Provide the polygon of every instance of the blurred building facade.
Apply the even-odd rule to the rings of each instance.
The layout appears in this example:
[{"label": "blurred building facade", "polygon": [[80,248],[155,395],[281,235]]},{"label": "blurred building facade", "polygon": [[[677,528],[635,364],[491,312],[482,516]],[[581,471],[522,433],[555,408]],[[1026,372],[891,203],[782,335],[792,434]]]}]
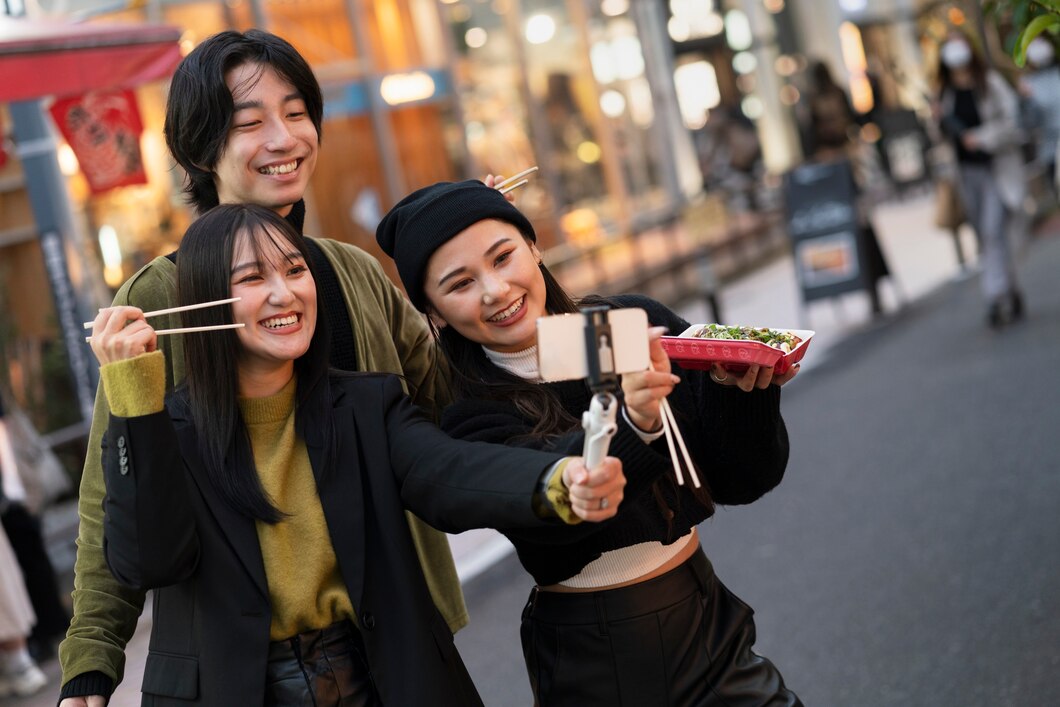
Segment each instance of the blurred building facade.
[{"label": "blurred building facade", "polygon": [[[728,160],[747,172],[743,188],[751,194],[801,160],[797,110],[807,56],[826,57],[860,106],[874,73],[880,79],[875,99],[910,108],[925,94],[916,20],[929,0],[462,0],[151,0],[118,4],[94,0],[36,0],[33,12],[108,21],[167,23],[181,28],[184,52],[218,30],[261,27],[287,38],[313,65],[325,92],[324,142],[309,194],[307,232],[351,242],[378,256],[373,229],[384,212],[408,191],[435,181],[514,173],[536,163],[542,169],[519,193],[518,204],[536,224],[543,247],[585,244],[672,221],[713,183],[700,138],[714,117],[728,115],[736,127],[722,141]],[[107,303],[110,291],[154,256],[172,251],[193,216],[180,198],[181,175],[166,151],[162,135],[165,84],[155,83],[135,88],[142,129],[139,140],[147,183],[93,193],[69,146],[60,140],[59,161],[66,178],[79,233],[69,269],[81,296],[95,306]],[[0,341],[11,372],[4,384],[23,402],[49,390],[40,354],[56,333],[41,275],[43,268],[10,134],[10,117],[0,108],[9,159],[0,166],[0,305],[17,300],[19,315],[0,328]]]}]

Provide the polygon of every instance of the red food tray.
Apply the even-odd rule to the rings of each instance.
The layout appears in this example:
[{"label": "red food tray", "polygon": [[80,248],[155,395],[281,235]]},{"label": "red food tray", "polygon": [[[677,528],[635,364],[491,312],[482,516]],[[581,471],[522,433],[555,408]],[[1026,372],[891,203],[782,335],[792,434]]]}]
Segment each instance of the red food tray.
[{"label": "red food tray", "polygon": [[757,364],[763,367],[773,366],[775,375],[781,375],[802,359],[815,332],[811,330],[787,329],[776,329],[791,332],[802,340],[791,352],[785,354],[779,349],[760,342],[752,341],[698,338],[691,335],[705,325],[699,324],[690,327],[679,335],[662,337],[662,345],[671,360],[686,369],[708,370],[714,363],[722,363],[727,370],[739,373],[744,371],[751,365]]}]

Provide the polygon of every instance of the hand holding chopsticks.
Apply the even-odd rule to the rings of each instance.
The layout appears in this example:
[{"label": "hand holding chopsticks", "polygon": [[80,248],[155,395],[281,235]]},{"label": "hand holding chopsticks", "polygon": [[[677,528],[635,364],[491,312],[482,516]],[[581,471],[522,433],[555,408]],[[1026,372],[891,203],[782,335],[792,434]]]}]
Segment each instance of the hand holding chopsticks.
[{"label": "hand holding chopsticks", "polygon": [[[233,303],[240,300],[239,296],[225,299],[157,310],[143,313],[142,318],[145,320],[150,317]],[[240,328],[246,326],[242,323],[227,324],[193,327],[184,327],[158,330],[154,330],[154,335],[178,334]],[[96,322],[85,322],[83,326],[87,329],[92,328]],[[91,342],[92,337],[86,337],[86,341]]]},{"label": "hand holding chopsticks", "polygon": [[524,178],[529,176],[538,170],[538,166],[533,166],[516,174],[493,185],[501,194],[506,194],[515,189],[528,183],[529,180]]},{"label": "hand holding chopsticks", "polygon": [[627,419],[641,430],[655,429],[660,422],[668,446],[677,484],[685,485],[685,474],[682,470],[682,461],[692,482],[697,488],[701,485],[695,467],[667,398],[680,379],[672,373],[670,360],[662,345],[661,337],[666,333],[666,327],[652,327],[648,332],[651,365],[646,371],[624,374],[622,379]]},{"label": "hand holding chopsticks", "polygon": [[[232,297],[232,298],[169,308],[147,312],[142,315],[145,319],[150,317],[187,311],[232,303],[240,300],[240,297]],[[84,329],[91,329],[95,323],[93,321],[83,323]]]}]

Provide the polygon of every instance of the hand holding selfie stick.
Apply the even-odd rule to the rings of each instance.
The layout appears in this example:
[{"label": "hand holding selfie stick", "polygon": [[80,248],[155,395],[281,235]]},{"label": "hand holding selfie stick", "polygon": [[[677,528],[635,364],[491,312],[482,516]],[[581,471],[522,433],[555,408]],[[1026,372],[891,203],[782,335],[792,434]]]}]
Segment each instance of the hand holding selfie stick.
[{"label": "hand holding selfie stick", "polygon": [[586,467],[592,469],[602,461],[617,430],[616,419],[620,403],[615,394],[619,388],[619,374],[646,370],[651,365],[648,338],[648,322],[646,312],[639,308],[612,308],[602,306],[583,308],[579,313],[561,314],[542,317],[537,320],[539,376],[544,381],[586,380],[593,395],[588,410],[583,413],[581,419],[585,437],[583,454]]},{"label": "hand holding selfie stick", "polygon": [[613,391],[617,389],[619,380],[615,371],[613,342],[606,306],[582,309],[586,319],[585,332],[589,385],[594,394],[589,409],[582,414],[582,426],[585,433],[583,456],[587,470],[595,468],[607,454],[610,442],[617,430],[616,418],[618,403]]},{"label": "hand holding selfie stick", "polygon": [[[582,413],[582,426],[585,432],[583,455],[586,467],[591,469],[602,460],[617,429],[615,422],[619,405],[614,393],[619,388],[619,374],[642,372],[651,367],[648,337],[648,320],[645,310],[638,308],[611,309],[605,306],[582,309],[580,313],[552,315],[537,320],[539,372],[542,380],[549,382],[586,379],[593,394],[589,410]],[[660,418],[678,485],[686,484],[682,462],[693,485],[699,488],[701,483],[671,408],[665,398],[660,401]]]},{"label": "hand holding selfie stick", "polygon": [[[606,456],[610,442],[617,430],[616,419],[618,403],[613,391],[617,390],[619,383],[615,361],[614,337],[610,324],[607,306],[582,309],[586,319],[585,330],[588,373],[587,380],[594,394],[589,409],[582,414],[582,426],[585,432],[583,457],[587,468],[592,469]],[[660,400],[660,416],[678,485],[686,485],[685,477],[682,471],[682,460],[694,487],[700,488],[701,484],[682,435],[666,398]]]}]

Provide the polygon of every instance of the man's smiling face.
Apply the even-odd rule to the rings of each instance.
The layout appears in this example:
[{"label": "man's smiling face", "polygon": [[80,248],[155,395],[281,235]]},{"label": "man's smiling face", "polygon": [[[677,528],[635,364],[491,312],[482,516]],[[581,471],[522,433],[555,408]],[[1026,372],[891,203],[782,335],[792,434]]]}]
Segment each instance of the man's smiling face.
[{"label": "man's smiling face", "polygon": [[318,133],[306,110],[304,101],[294,86],[284,80],[270,67],[253,63],[246,63],[230,70],[226,76],[226,82],[232,94],[235,107],[225,146],[213,170],[220,203],[251,203],[269,207],[284,216],[293,204],[302,198],[315,167],[318,150]]}]

